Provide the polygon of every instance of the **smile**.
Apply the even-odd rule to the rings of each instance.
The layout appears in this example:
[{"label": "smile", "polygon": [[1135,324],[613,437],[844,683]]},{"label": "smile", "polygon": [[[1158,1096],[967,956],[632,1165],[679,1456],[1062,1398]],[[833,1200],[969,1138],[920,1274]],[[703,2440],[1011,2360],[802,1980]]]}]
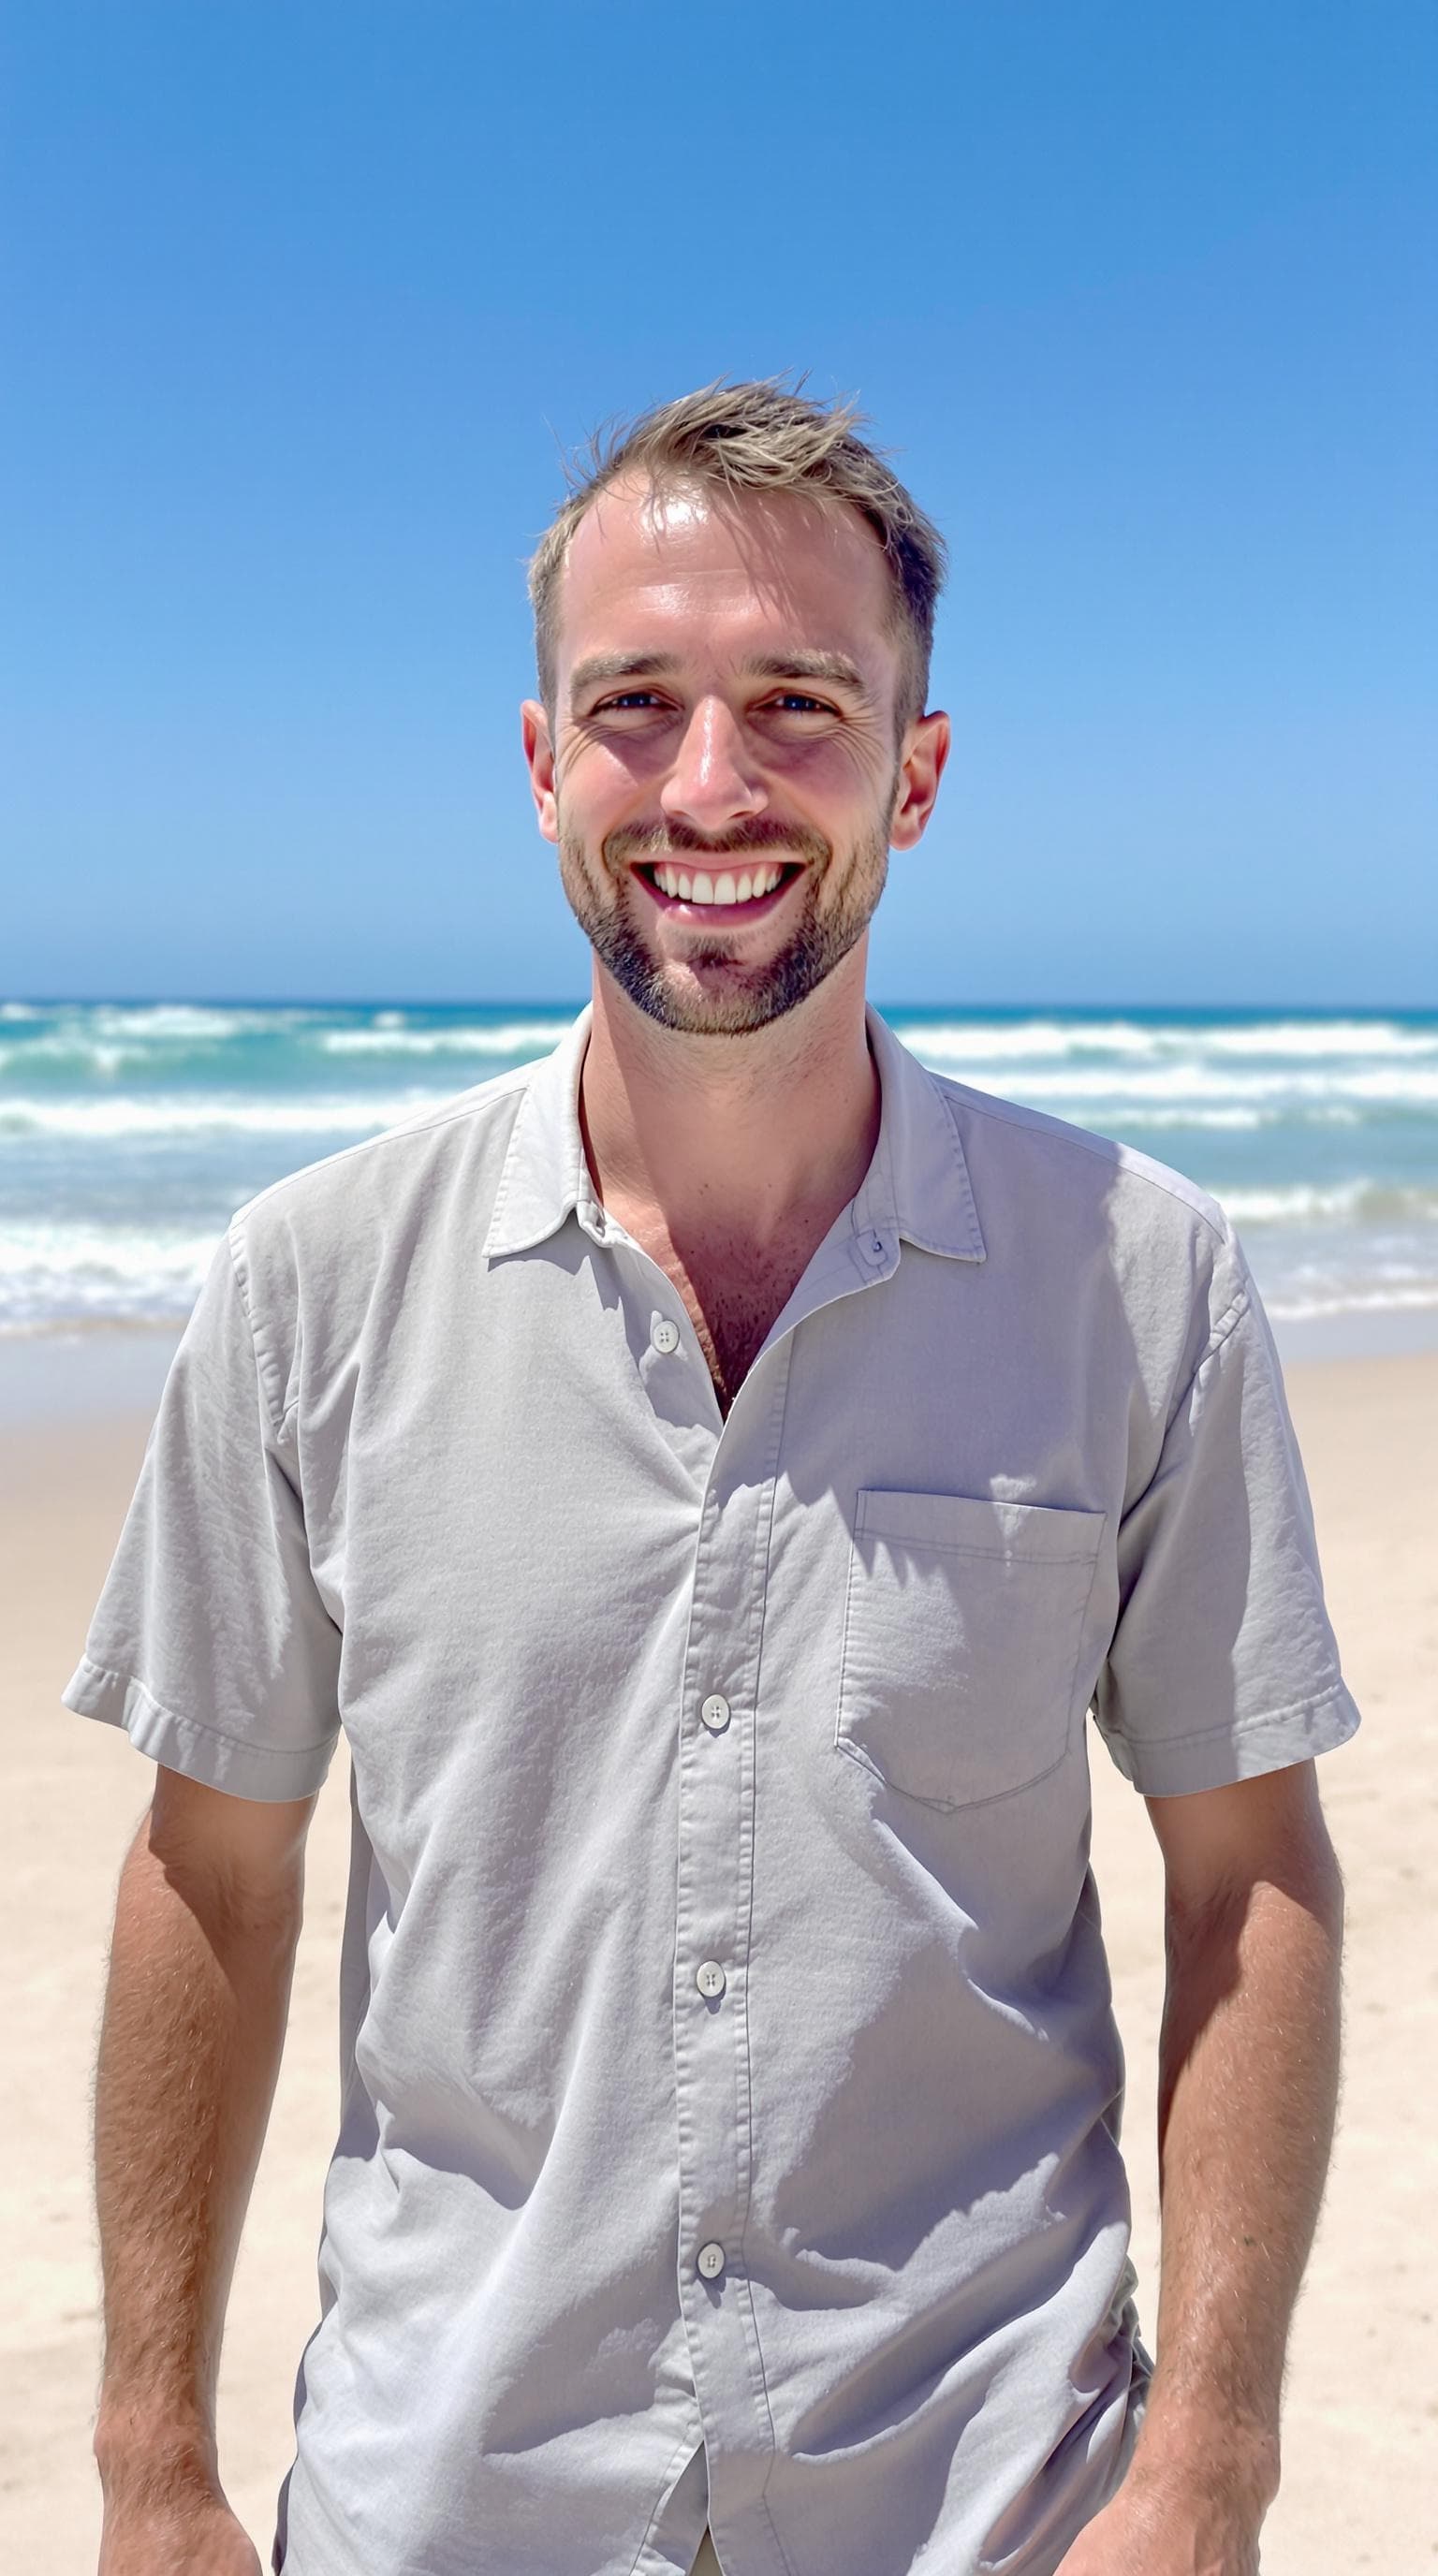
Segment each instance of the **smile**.
[{"label": "smile", "polygon": [[800,863],[769,863],[741,870],[708,871],[681,867],[671,862],[643,864],[633,871],[663,908],[731,912],[742,907],[747,918],[754,918],[772,908],[791,882],[803,873]]}]

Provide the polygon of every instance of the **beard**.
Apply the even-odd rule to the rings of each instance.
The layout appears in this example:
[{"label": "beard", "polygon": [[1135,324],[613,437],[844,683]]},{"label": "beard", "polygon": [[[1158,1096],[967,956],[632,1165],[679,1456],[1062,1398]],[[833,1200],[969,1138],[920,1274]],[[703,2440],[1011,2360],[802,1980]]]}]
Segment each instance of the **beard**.
[{"label": "beard", "polygon": [[[704,840],[680,824],[614,832],[601,845],[597,867],[560,817],[559,845],[561,879],[572,908],[599,961],[635,1006],[664,1028],[697,1035],[740,1035],[761,1029],[796,1008],[829,976],[865,933],[887,879],[888,833],[879,823],[853,847],[837,899],[821,913],[817,895],[833,873],[834,846],[817,832],[760,818],[737,827],[720,842]],[[644,937],[637,908],[650,901],[631,873],[631,864],[693,854],[713,863],[756,853],[805,865],[799,891],[788,896],[798,914],[782,946],[751,965],[742,962],[740,947],[719,931],[691,938],[681,962],[656,954]]]}]

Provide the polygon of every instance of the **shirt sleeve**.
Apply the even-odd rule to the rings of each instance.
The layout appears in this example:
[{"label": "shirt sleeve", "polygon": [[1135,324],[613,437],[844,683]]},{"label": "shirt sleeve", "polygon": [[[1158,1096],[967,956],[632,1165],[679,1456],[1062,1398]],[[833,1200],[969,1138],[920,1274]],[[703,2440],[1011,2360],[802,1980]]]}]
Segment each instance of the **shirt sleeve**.
[{"label": "shirt sleeve", "polygon": [[240,1797],[277,1802],[309,1795],[325,1778],[338,1734],[339,1629],[323,1604],[312,1571],[295,1456],[275,1417],[275,1392],[262,1373],[229,1234],[221,1240],[167,1377],[135,1490],[76,1671],[60,1696],[69,1709],[123,1729],[138,1749],[165,1766]]},{"label": "shirt sleeve", "polygon": [[1311,1506],[1271,1331],[1236,1241],[1230,1238],[1235,1290],[1170,1418],[1155,1471],[1122,1518],[1117,1539],[1120,1610],[1093,1703],[1096,1722],[1119,1769],[1147,1796],[1197,1792],[1304,1761],[1349,1739],[1359,1724],[1324,1603]]}]

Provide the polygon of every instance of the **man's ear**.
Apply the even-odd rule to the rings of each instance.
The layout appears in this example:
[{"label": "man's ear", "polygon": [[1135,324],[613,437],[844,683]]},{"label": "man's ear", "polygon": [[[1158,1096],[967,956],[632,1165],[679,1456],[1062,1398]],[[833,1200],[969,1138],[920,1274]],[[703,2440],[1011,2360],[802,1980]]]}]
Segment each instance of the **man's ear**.
[{"label": "man's ear", "polygon": [[928,824],[951,745],[951,724],[946,712],[932,711],[915,720],[906,731],[889,830],[890,845],[904,850],[917,844]]},{"label": "man's ear", "polygon": [[522,702],[521,713],[523,747],[541,836],[556,845],[559,837],[555,785],[555,761],[549,716],[542,702],[533,699]]}]

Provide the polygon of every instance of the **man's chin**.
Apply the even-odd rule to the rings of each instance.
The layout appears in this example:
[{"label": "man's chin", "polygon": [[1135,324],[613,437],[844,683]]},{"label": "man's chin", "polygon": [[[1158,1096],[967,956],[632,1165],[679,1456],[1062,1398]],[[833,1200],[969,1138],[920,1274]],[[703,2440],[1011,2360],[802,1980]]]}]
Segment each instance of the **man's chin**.
[{"label": "man's chin", "polygon": [[631,1002],[657,1024],[683,1034],[735,1036],[758,1031],[796,1007],[820,979],[813,960],[800,942],[759,968],[722,956],[673,960],[653,956],[637,938],[612,935],[592,940],[601,964]]},{"label": "man's chin", "polygon": [[680,1033],[695,1035],[735,1036],[755,1032],[794,1008],[812,986],[736,970],[713,969],[698,975],[689,968],[658,964],[635,976],[609,970],[631,1001],[658,1024]]}]

